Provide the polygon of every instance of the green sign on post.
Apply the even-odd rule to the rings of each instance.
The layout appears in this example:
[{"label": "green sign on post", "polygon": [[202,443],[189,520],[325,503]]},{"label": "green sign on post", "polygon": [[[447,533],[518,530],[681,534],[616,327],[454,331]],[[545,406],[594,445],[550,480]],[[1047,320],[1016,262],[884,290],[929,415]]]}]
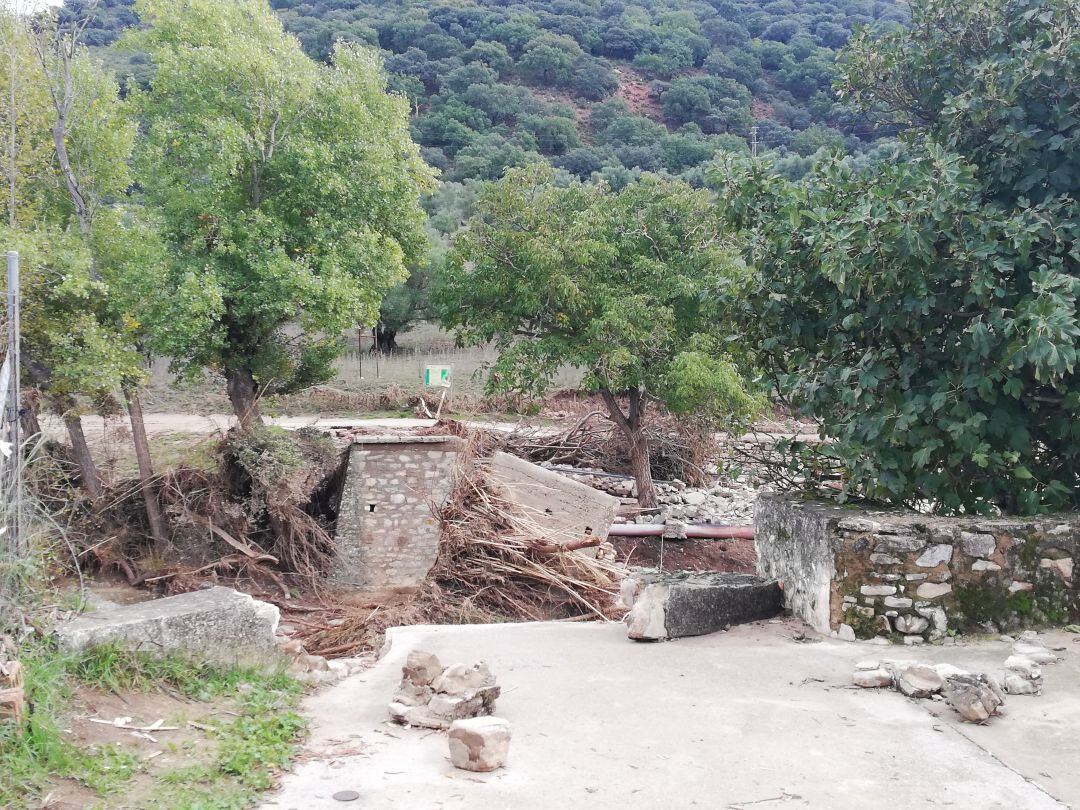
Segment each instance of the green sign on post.
[{"label": "green sign on post", "polygon": [[423,383],[425,387],[442,387],[449,388],[452,384],[452,365],[428,365],[424,367],[423,378]]}]

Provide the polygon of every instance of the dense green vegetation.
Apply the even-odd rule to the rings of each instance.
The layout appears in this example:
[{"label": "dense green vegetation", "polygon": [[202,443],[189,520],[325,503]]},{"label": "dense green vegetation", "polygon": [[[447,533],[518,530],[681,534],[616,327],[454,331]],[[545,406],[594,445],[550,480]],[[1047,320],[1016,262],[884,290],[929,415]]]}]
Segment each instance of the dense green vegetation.
[{"label": "dense green vegetation", "polygon": [[946,510],[1032,512],[1080,505],[1080,321],[1077,302],[1080,297],[1080,206],[1075,195],[1080,177],[1080,26],[1072,0],[916,0],[911,28],[878,41],[862,36],[848,50],[843,81],[845,92],[870,112],[913,128],[906,159],[861,166],[826,159],[801,183],[787,183],[764,165],[725,163],[715,171],[721,206],[747,237],[747,257],[759,271],[744,329],[786,396],[835,440],[829,449],[846,472],[846,491],[887,500],[931,504]]},{"label": "dense green vegetation", "polygon": [[[775,150],[793,174],[807,170],[805,158],[823,146],[859,151],[877,132],[838,101],[831,89],[836,52],[858,26],[890,26],[907,18],[902,5],[882,1],[716,0],[711,3],[681,0],[584,0],[532,0],[512,5],[488,0],[466,3],[340,0],[271,0],[288,30],[296,35],[310,56],[327,61],[340,41],[365,43],[383,49],[391,88],[408,96],[414,108],[413,131],[427,161],[444,172],[443,180],[498,179],[506,168],[544,159],[584,179],[598,171],[618,186],[642,170],[683,175],[706,163],[721,149],[745,150],[752,125],[764,150]],[[123,28],[137,23],[129,0],[112,0],[96,5],[88,0],[67,0],[66,13],[78,16],[93,11],[84,39],[91,45],[109,45]],[[142,54],[121,68],[145,80],[150,67]]]}]

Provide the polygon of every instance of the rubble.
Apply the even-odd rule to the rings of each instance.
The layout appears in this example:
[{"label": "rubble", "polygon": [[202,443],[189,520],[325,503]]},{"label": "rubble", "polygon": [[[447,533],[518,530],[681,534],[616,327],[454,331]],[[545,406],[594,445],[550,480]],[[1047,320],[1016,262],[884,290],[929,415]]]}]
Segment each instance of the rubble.
[{"label": "rubble", "polygon": [[491,715],[501,690],[487,665],[483,661],[470,666],[458,662],[443,668],[437,657],[424,651],[412,650],[402,670],[402,680],[388,708],[391,718],[400,724],[439,729],[449,729],[454,721],[482,716]]},{"label": "rubble", "polygon": [[450,727],[448,742],[451,762],[456,768],[479,772],[493,771],[503,766],[507,758],[511,736],[511,726],[505,719],[494,717],[477,717],[466,719],[456,720]]},{"label": "rubble", "polygon": [[888,659],[861,661],[856,664],[852,678],[854,685],[863,688],[893,687],[909,697],[920,699],[930,698],[940,694],[966,721],[984,723],[999,712],[1006,695],[1040,695],[1042,688],[1042,673],[1040,661],[1057,662],[1058,658],[1039,641],[1034,631],[1026,631],[1021,641],[1013,643],[1013,653],[1005,661],[1001,678],[983,673],[971,673],[947,663],[933,664]]},{"label": "rubble", "polygon": [[662,640],[710,633],[725,629],[731,625],[775,616],[780,612],[782,595],[778,582],[747,574],[685,571],[669,573],[640,570],[632,572],[623,583],[620,596],[629,611],[626,617],[629,638],[636,640]]},{"label": "rubble", "polygon": [[270,662],[278,658],[275,633],[279,617],[278,607],[229,588],[219,586],[155,600],[125,605],[108,605],[59,626],[55,633],[63,649],[76,650],[118,642],[124,648],[160,655],[177,654],[225,664],[254,664]]},{"label": "rubble", "polygon": [[921,699],[928,698],[942,690],[945,680],[937,673],[933,667],[925,665],[915,665],[901,669],[896,675],[895,683],[898,690],[907,696]]},{"label": "rubble", "polygon": [[[616,518],[615,522],[648,523],[663,523],[679,521],[689,524],[726,524],[739,525],[752,523],[754,501],[760,489],[750,482],[725,480],[705,487],[691,487],[679,480],[655,483],[659,508],[630,518]],[[598,469],[543,463],[539,466],[547,467],[579,482],[622,499],[627,500],[637,497],[633,477],[608,473]]]},{"label": "rubble", "polygon": [[986,722],[999,711],[1000,706],[1004,703],[1004,697],[992,686],[992,682],[986,675],[956,675],[946,679],[942,688],[942,693],[947,703],[966,721],[980,723]]}]

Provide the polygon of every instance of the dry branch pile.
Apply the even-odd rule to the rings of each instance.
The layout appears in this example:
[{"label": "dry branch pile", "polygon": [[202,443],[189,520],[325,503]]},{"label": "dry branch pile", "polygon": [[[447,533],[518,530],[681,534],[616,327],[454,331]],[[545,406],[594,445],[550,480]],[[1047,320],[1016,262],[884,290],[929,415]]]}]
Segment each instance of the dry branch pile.
[{"label": "dry branch pile", "polygon": [[331,532],[343,465],[330,437],[309,429],[288,433],[276,428],[261,428],[246,434],[232,431],[217,446],[217,471],[181,467],[154,478],[151,484],[169,524],[170,545],[164,556],[150,553],[141,481],[134,479],[105,484],[102,497],[94,501],[77,496],[70,464],[60,451],[37,466],[29,487],[65,528],[77,565],[88,570],[119,570],[131,584],[151,586],[162,593],[178,593],[197,587],[205,578],[225,576],[251,580],[259,588],[266,586],[287,597],[290,591],[285,579],[292,575],[303,589],[316,591],[336,552]]},{"label": "dry branch pile", "polygon": [[615,602],[623,569],[602,554],[595,557],[575,550],[598,544],[597,537],[554,537],[519,506],[507,500],[487,479],[481,459],[491,451],[491,440],[472,433],[462,451],[451,497],[437,512],[442,532],[437,560],[417,595],[394,604],[372,604],[343,609],[329,627],[300,631],[307,651],[322,655],[345,655],[379,647],[384,629],[398,624],[430,623],[461,623],[588,618],[616,618]]},{"label": "dry branch pile", "polygon": [[621,569],[602,558],[573,551],[599,542],[598,538],[554,537],[524,510],[507,499],[487,481],[481,461],[483,450],[480,439],[473,437],[463,449],[452,496],[438,512],[442,531],[439,553],[429,578],[438,585],[444,598],[460,604],[462,614],[474,614],[475,619],[526,618],[538,620],[588,614],[604,619],[610,616]]},{"label": "dry branch pile", "polygon": [[[602,470],[606,472],[625,474],[631,471],[628,445],[624,436],[598,409],[586,414],[567,431],[558,434],[544,429],[518,430],[505,437],[505,450],[535,463],[548,462]],[[651,453],[651,471],[656,480],[679,479],[693,486],[706,484],[715,469],[716,448],[710,432],[680,422],[669,415],[653,414],[646,429]]]}]

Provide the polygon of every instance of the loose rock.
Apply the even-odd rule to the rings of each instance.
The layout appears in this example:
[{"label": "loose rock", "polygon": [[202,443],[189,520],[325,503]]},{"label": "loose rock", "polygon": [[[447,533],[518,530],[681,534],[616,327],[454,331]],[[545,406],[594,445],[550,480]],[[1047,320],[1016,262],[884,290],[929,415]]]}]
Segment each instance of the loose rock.
[{"label": "loose rock", "polygon": [[983,723],[989,720],[991,716],[995,715],[1003,701],[998,694],[990,685],[987,678],[981,675],[968,675],[946,678],[942,687],[942,693],[949,705],[960,714],[962,718],[970,722]]},{"label": "loose rock", "polygon": [[450,726],[449,737],[449,751],[452,764],[459,769],[480,772],[492,771],[503,766],[507,758],[511,736],[511,726],[505,719],[494,717],[477,717],[468,719],[457,720]]},{"label": "loose rock", "polygon": [[941,690],[945,681],[932,667],[924,665],[916,665],[899,671],[896,678],[897,689],[909,697],[920,698],[927,698]]}]

